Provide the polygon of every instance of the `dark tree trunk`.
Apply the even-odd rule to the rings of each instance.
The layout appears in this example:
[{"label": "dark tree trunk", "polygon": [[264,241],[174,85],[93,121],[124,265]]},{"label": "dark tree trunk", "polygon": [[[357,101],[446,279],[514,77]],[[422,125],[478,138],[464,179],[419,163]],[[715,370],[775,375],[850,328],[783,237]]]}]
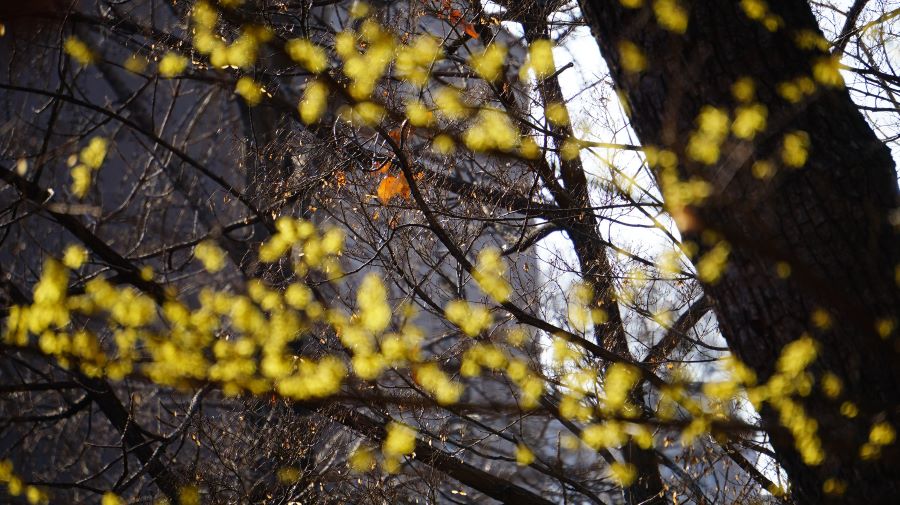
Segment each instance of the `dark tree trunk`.
[{"label": "dark tree trunk", "polygon": [[[632,125],[644,144],[671,149],[678,155],[681,177],[702,177],[713,185],[713,195],[701,205],[680,211],[679,226],[686,239],[699,241],[703,230],[715,230],[730,243],[732,252],[722,278],[707,285],[722,331],[734,352],[765,381],[773,373],[783,346],[807,333],[821,343],[819,357],[811,371],[818,377],[827,370],[840,376],[845,386],[841,398],[833,401],[816,392],[799,400],[809,416],[816,420],[826,459],[818,465],[804,465],[791,436],[778,428],[778,414],[765,407],[762,414],[780,462],[789,473],[793,495],[799,502],[884,503],[900,497],[900,467],[896,443],[884,448],[879,459],[862,461],[859,452],[874,422],[884,420],[897,427],[900,386],[896,331],[883,338],[876,330],[877,322],[900,315],[900,300],[894,271],[900,260],[900,244],[888,217],[898,204],[897,174],[887,148],[878,140],[844,89],[821,86],[798,105],[779,97],[778,84],[811,74],[811,62],[828,54],[822,49],[801,50],[795,41],[800,29],[820,33],[808,4],[802,0],[768,1],[770,12],[783,21],[774,32],[746,16],[738,0],[681,1],[689,10],[688,29],[683,35],[664,30],[656,23],[651,1],[636,9],[623,8],[619,1],[580,0],[583,11],[630,110]],[[756,82],[756,100],[768,108],[768,129],[751,143],[728,142],[717,164],[706,166],[688,161],[684,149],[702,106],[710,105],[734,111],[731,85],[744,76]],[[798,130],[809,134],[809,156],[803,168],[778,167],[783,134]],[[647,69],[637,75],[623,70],[618,46],[624,39],[635,43],[646,55]],[[757,160],[773,160],[779,169],[773,179],[763,181],[752,176],[750,166]],[[822,493],[828,478],[841,479],[849,485],[842,497]],[[811,313],[824,308],[834,317],[828,330],[811,325]],[[859,415],[852,420],[839,414],[839,405],[847,399],[859,405]],[[779,261],[790,265],[792,274],[784,279],[776,274]]]}]

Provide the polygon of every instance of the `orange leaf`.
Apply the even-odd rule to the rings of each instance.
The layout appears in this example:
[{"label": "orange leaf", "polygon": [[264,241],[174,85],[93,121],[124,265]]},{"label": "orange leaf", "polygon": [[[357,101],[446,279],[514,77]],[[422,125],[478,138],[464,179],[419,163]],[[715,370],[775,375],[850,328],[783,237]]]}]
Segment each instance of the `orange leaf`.
[{"label": "orange leaf", "polygon": [[380,174],[385,174],[389,171],[392,166],[392,160],[386,160],[379,165],[377,161],[372,164],[378,167],[375,173]]},{"label": "orange leaf", "polygon": [[479,39],[479,35],[475,29],[474,25],[470,23],[466,22],[465,25],[465,33],[471,37],[475,39]]},{"label": "orange leaf", "polygon": [[388,203],[393,198],[397,196],[401,196],[407,200],[410,196],[410,189],[405,177],[401,175],[397,176],[389,175],[382,180],[377,189],[377,195],[380,201],[384,204]]},{"label": "orange leaf", "polygon": [[449,14],[448,18],[452,23],[456,23],[462,17],[462,13],[458,10],[457,9],[453,9]]}]

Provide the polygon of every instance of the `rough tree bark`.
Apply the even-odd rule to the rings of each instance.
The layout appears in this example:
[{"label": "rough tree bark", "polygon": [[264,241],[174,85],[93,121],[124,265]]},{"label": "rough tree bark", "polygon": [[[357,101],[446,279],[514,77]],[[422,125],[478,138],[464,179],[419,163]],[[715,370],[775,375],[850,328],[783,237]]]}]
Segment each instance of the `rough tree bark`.
[{"label": "rough tree bark", "polygon": [[[736,355],[755,370],[763,381],[773,373],[783,346],[808,332],[822,345],[813,371],[817,376],[827,370],[839,375],[845,386],[843,397],[834,402],[815,392],[801,401],[808,415],[815,419],[827,458],[820,465],[804,465],[790,436],[777,429],[778,414],[765,407],[761,413],[780,461],[788,473],[793,497],[800,503],[821,503],[831,499],[846,503],[881,503],[900,497],[900,467],[896,444],[886,448],[879,459],[863,461],[858,453],[875,421],[886,420],[897,427],[900,386],[896,332],[884,338],[875,330],[877,323],[900,314],[900,299],[894,273],[900,259],[900,244],[888,217],[898,203],[897,174],[889,152],[873,133],[844,88],[820,86],[807,100],[793,105],[779,97],[778,84],[811,73],[812,61],[828,54],[824,49],[800,49],[795,38],[802,29],[820,33],[808,3],[802,0],[768,2],[769,11],[784,21],[774,32],[746,16],[738,0],[681,1],[690,14],[685,34],[669,32],[656,23],[652,1],[639,8],[624,8],[619,1],[581,0],[582,10],[630,110],[632,125],[644,144],[672,149],[679,157],[679,175],[702,177],[714,184],[713,196],[704,204],[684,211],[678,224],[685,238],[699,242],[702,230],[715,230],[732,245],[728,266],[719,282],[707,284],[723,334]],[[758,101],[767,107],[769,129],[752,143],[739,144],[711,167],[685,161],[685,145],[704,104],[733,110],[732,83],[745,76],[755,80]],[[803,169],[780,169],[770,181],[753,178],[750,167],[757,160],[779,160],[783,134],[797,129],[809,134],[809,157]],[[648,68],[638,75],[623,70],[619,49],[621,41],[630,40],[645,53]],[[815,309],[828,309],[834,320],[829,330],[814,328],[809,319]],[[828,478],[840,478],[849,485],[844,496],[838,498],[822,492]],[[852,420],[839,414],[839,404],[846,399],[857,402],[860,414]],[[792,274],[784,279],[776,273],[778,262],[790,263]]]}]

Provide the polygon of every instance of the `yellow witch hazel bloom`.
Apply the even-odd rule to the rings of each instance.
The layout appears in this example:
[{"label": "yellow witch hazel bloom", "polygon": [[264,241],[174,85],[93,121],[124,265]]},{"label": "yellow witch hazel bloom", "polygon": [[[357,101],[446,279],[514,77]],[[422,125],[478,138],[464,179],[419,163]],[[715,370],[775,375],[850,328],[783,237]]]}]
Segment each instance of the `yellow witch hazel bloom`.
[{"label": "yellow witch hazel bloom", "polygon": [[416,430],[408,425],[393,421],[386,426],[386,436],[383,443],[382,450],[386,455],[393,456],[400,456],[410,454],[415,451],[416,435]]},{"label": "yellow witch hazel bloom", "polygon": [[765,129],[767,117],[767,108],[761,104],[751,104],[738,107],[735,111],[735,118],[732,124],[732,131],[736,137],[750,140]]},{"label": "yellow witch hazel bloom", "polygon": [[295,61],[301,64],[309,71],[317,74],[323,72],[327,67],[327,56],[324,49],[317,45],[306,39],[291,39],[285,45],[285,49],[289,56]]},{"label": "yellow witch hazel bloom", "polygon": [[561,103],[556,102],[547,104],[545,110],[545,117],[553,124],[561,126],[569,125],[570,121],[568,111],[565,105]]},{"label": "yellow witch hazel bloom", "polygon": [[414,375],[418,383],[427,391],[432,394],[437,402],[442,405],[448,405],[458,402],[463,392],[463,388],[462,384],[452,381],[440,368],[436,363],[426,363],[415,368]]},{"label": "yellow witch hazel bloom", "polygon": [[495,42],[488,45],[482,52],[473,54],[470,58],[469,62],[475,72],[481,77],[487,81],[491,82],[495,81],[500,77],[508,52],[507,47],[501,43]]},{"label": "yellow witch hazel bloom", "polygon": [[64,52],[77,61],[80,65],[89,65],[95,61],[95,55],[88,45],[76,37],[74,36],[70,36],[65,39],[63,47]]},{"label": "yellow witch hazel bloom", "polygon": [[82,266],[88,260],[88,252],[82,247],[78,245],[71,245],[65,250],[62,262],[67,268],[76,269]]},{"label": "yellow witch hazel bloom", "polygon": [[240,36],[231,44],[226,49],[225,56],[228,66],[247,69],[253,65],[257,58],[260,45],[265,42],[269,41],[272,37],[272,33],[270,28],[264,26],[254,25],[250,25],[243,28]]},{"label": "yellow witch hazel bloom", "polygon": [[409,45],[401,46],[397,53],[396,62],[396,71],[401,78],[419,87],[424,86],[428,80],[431,66],[437,61],[443,59],[443,50],[440,40],[430,35],[420,35]]},{"label": "yellow witch hazel bloom", "polygon": [[393,58],[396,42],[392,35],[371,19],[367,19],[362,25],[360,31],[361,38],[366,44],[366,53],[359,53],[356,49],[356,38],[354,34],[340,35],[336,37],[336,51],[345,60],[341,68],[346,76],[352,81],[348,91],[355,100],[366,100],[371,96],[379,79],[383,76]]},{"label": "yellow witch hazel bloom", "polygon": [[488,247],[479,252],[475,266],[474,277],[482,290],[496,301],[501,303],[508,300],[512,292],[512,288],[503,276],[507,270],[505,263],[501,259],[500,251],[496,248]]},{"label": "yellow witch hazel bloom", "polygon": [[454,88],[448,87],[443,87],[435,92],[433,98],[434,102],[441,114],[449,119],[460,119],[466,117],[469,112],[468,106],[461,100],[459,91]]},{"label": "yellow witch hazel bloom", "polygon": [[390,323],[391,317],[391,309],[387,301],[387,291],[380,277],[373,273],[365,277],[357,292],[357,300],[360,309],[359,314],[360,323],[368,330],[377,333],[384,331]]},{"label": "yellow witch hazel bloom", "polygon": [[92,179],[92,172],[100,168],[107,154],[109,144],[108,140],[102,137],[94,137],[89,141],[88,145],[81,150],[78,156],[80,163],[73,167],[70,172],[73,179],[72,191],[75,196],[82,198],[88,193]]},{"label": "yellow witch hazel bloom", "polygon": [[83,164],[79,164],[72,168],[70,172],[73,181],[71,188],[72,193],[79,198],[83,198],[89,190],[92,179],[92,174],[90,168]]},{"label": "yellow witch hazel bloom", "polygon": [[200,27],[212,30],[218,22],[218,11],[206,1],[200,1],[195,3],[191,12],[192,18],[195,24]]},{"label": "yellow witch hazel bloom", "polygon": [[783,141],[781,155],[782,160],[787,167],[798,168],[805,166],[808,157],[810,142],[810,137],[805,131],[794,131],[788,133],[783,137]]},{"label": "yellow witch hazel bloom", "polygon": [[606,407],[612,411],[621,411],[628,401],[628,396],[631,390],[640,378],[640,371],[636,368],[628,364],[616,362],[609,366],[605,379]]},{"label": "yellow witch hazel bloom", "polygon": [[460,327],[464,333],[470,336],[476,336],[489,327],[493,322],[493,318],[489,310],[482,306],[474,306],[463,300],[453,300],[446,305],[445,310],[445,314],[448,320]]},{"label": "yellow witch hazel bloom", "polygon": [[298,106],[298,110],[302,121],[306,124],[311,124],[317,122],[326,110],[327,103],[328,89],[326,85],[319,81],[312,81],[307,85],[302,98]]},{"label": "yellow witch hazel bloom", "polygon": [[528,66],[533,70],[538,79],[542,79],[554,73],[556,68],[553,56],[553,44],[550,40],[544,39],[540,39],[532,42],[529,47]]},{"label": "yellow witch hazel bloom", "polygon": [[106,156],[108,149],[108,140],[101,137],[93,137],[89,142],[88,146],[82,149],[79,155],[79,161],[90,168],[95,170],[100,168]]},{"label": "yellow witch hazel bloom", "polygon": [[698,129],[691,134],[686,151],[689,157],[704,164],[715,164],[720,158],[720,148],[728,133],[731,123],[727,111],[711,106],[706,106],[701,109],[697,119]]},{"label": "yellow witch hazel bloom", "polygon": [[596,306],[591,306],[594,301],[594,293],[593,289],[589,283],[578,283],[573,286],[569,302],[567,308],[568,319],[573,328],[581,332],[587,331],[590,324],[600,324],[605,323],[608,319],[608,315],[606,311],[601,308]]},{"label": "yellow witch hazel bloom", "polygon": [[262,99],[265,89],[260,84],[250,77],[244,76],[237,81],[235,89],[235,93],[243,98],[250,107],[257,105]]},{"label": "yellow witch hazel bloom", "polygon": [[348,459],[348,465],[350,466],[351,470],[357,473],[361,473],[369,471],[373,469],[376,462],[372,450],[367,447],[361,446],[355,450]]},{"label": "yellow witch hazel bloom", "polygon": [[688,13],[678,0],[655,0],[653,4],[654,13],[660,26],[667,30],[680,34],[686,31],[688,24]]},{"label": "yellow witch hazel bloom", "polygon": [[516,457],[516,461],[519,466],[527,466],[533,463],[535,459],[535,455],[533,451],[526,445],[522,443],[519,443],[516,448],[515,457]]},{"label": "yellow witch hazel bloom", "polygon": [[132,73],[138,74],[142,73],[146,69],[148,62],[144,57],[137,54],[134,54],[127,58],[123,64],[123,67],[127,70]]},{"label": "yellow witch hazel bloom", "polygon": [[172,52],[167,52],[158,63],[158,68],[160,76],[164,78],[172,78],[177,76],[184,72],[188,65],[188,59],[180,54]]},{"label": "yellow witch hazel bloom", "polygon": [[421,127],[428,127],[433,125],[434,121],[434,114],[421,102],[417,100],[413,100],[406,105],[406,116],[412,126]]},{"label": "yellow witch hazel bloom", "polygon": [[476,123],[463,133],[463,140],[469,149],[476,152],[493,150],[508,151],[518,146],[520,139],[519,134],[508,115],[499,109],[485,108],[480,111]]},{"label": "yellow witch hazel bloom", "polygon": [[637,45],[630,41],[621,41],[619,45],[620,62],[623,69],[629,73],[638,73],[644,71],[647,67],[647,63],[645,55]]},{"label": "yellow witch hazel bloom", "polygon": [[717,243],[714,247],[697,261],[697,272],[700,279],[705,282],[713,284],[719,281],[724,273],[727,266],[728,258],[731,252],[730,244],[723,240]]},{"label": "yellow witch hazel bloom", "polygon": [[584,428],[581,434],[582,439],[586,445],[596,450],[610,448],[619,447],[627,442],[628,437],[623,424],[615,421],[612,421],[601,424],[596,424],[590,425]]},{"label": "yellow witch hazel bloom", "polygon": [[195,257],[200,260],[206,270],[213,273],[219,271],[224,268],[226,255],[212,240],[207,240],[199,243],[195,248],[194,253]]},{"label": "yellow witch hazel bloom", "polygon": [[777,363],[777,368],[779,372],[791,376],[796,376],[802,372],[816,359],[818,351],[818,344],[815,340],[808,336],[804,336],[799,339],[787,344],[782,351]]},{"label": "yellow witch hazel bloom", "polygon": [[614,462],[609,467],[611,476],[617,485],[624,487],[630,486],[633,483],[637,476],[637,469],[634,464]]}]

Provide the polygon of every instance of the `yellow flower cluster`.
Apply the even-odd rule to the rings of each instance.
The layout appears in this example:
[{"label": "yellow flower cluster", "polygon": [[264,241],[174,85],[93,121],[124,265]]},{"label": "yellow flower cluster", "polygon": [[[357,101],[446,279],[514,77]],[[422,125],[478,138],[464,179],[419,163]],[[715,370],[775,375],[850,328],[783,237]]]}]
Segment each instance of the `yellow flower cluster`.
[{"label": "yellow flower cluster", "polygon": [[24,483],[23,479],[14,472],[14,467],[11,461],[7,460],[0,460],[0,484],[6,485],[6,491],[9,496],[14,497],[23,496],[29,504],[37,505],[41,505],[49,503],[49,496],[42,490],[36,486]]},{"label": "yellow flower cluster", "polygon": [[[355,100],[366,100],[373,94],[376,84],[386,71],[394,56],[396,44],[395,38],[375,21],[367,19],[360,28],[360,32],[345,31],[338,34],[335,39],[335,50],[343,61],[342,69],[344,73],[350,80],[349,92]],[[356,46],[365,46],[365,51],[360,52]]]},{"label": "yellow flower cluster", "polygon": [[319,81],[312,81],[307,84],[302,97],[298,106],[298,110],[302,121],[306,124],[311,124],[317,122],[322,116],[326,110],[327,104],[328,89],[327,85]]},{"label": "yellow flower cluster", "polygon": [[390,473],[396,472],[399,467],[399,459],[403,456],[411,454],[415,451],[416,439],[416,430],[410,426],[399,422],[392,421],[386,427],[386,435],[382,445],[382,452],[385,459],[383,463],[386,470]]},{"label": "yellow flower cluster", "polygon": [[667,30],[681,34],[686,31],[688,23],[688,13],[678,0],[655,0],[653,4],[653,9],[656,19],[660,26]]},{"label": "yellow flower cluster", "polygon": [[64,52],[77,61],[80,65],[87,65],[93,63],[97,59],[95,55],[88,45],[76,37],[74,36],[70,36],[65,39],[63,47]]},{"label": "yellow flower cluster", "polygon": [[777,89],[778,94],[787,101],[791,103],[798,103],[806,97],[810,96],[816,91],[817,87],[814,80],[807,76],[801,76],[791,80],[785,81],[778,84]]},{"label": "yellow flower cluster", "polygon": [[416,382],[432,395],[439,404],[444,405],[456,403],[460,398],[465,388],[461,384],[450,379],[446,373],[442,371],[438,364],[434,363],[425,363],[414,368],[414,375]]},{"label": "yellow flower cluster", "polygon": [[445,315],[449,321],[460,327],[464,333],[470,336],[476,336],[489,327],[493,322],[493,318],[489,310],[485,306],[471,304],[464,300],[454,300],[445,305]]},{"label": "yellow flower cluster", "polygon": [[765,130],[768,111],[764,105],[756,103],[744,105],[737,107],[735,111],[735,117],[732,126],[732,131],[736,138],[751,140],[759,133]]},{"label": "yellow flower cluster", "polygon": [[417,100],[411,100],[406,107],[406,116],[409,120],[410,124],[417,127],[428,127],[433,125],[434,121],[434,113],[426,107],[423,103]]},{"label": "yellow flower cluster", "polygon": [[694,160],[706,164],[715,164],[720,158],[720,146],[725,139],[729,131],[730,122],[728,113],[721,109],[710,106],[703,106],[697,119],[698,129],[690,135],[686,151],[687,155]]},{"label": "yellow flower cluster", "polygon": [[396,61],[396,70],[399,77],[419,87],[423,87],[429,79],[431,66],[436,62],[442,60],[444,56],[440,40],[430,35],[420,35],[413,40],[411,44],[400,46],[397,52]]},{"label": "yellow flower cluster", "polygon": [[249,106],[253,107],[261,101],[264,94],[266,92],[264,87],[249,76],[243,76],[236,82],[235,93],[243,98]]},{"label": "yellow flower cluster", "polygon": [[606,322],[608,318],[607,312],[595,304],[593,287],[588,283],[583,282],[574,284],[571,290],[570,297],[567,307],[568,311],[568,319],[571,326],[576,330],[580,332],[586,332],[591,324],[601,324]]},{"label": "yellow flower cluster", "polygon": [[224,251],[219,248],[212,240],[206,240],[201,242],[195,247],[194,252],[195,257],[200,260],[206,270],[213,273],[222,270],[225,265],[226,256]]},{"label": "yellow flower cluster", "polygon": [[501,303],[505,302],[509,299],[512,292],[512,288],[508,281],[504,277],[508,268],[501,258],[500,252],[497,248],[491,247],[486,247],[479,252],[473,275],[480,288],[494,300]]},{"label": "yellow flower cluster", "polygon": [[868,440],[860,449],[860,457],[865,460],[880,458],[882,447],[893,444],[896,440],[896,432],[893,426],[885,421],[875,422],[871,428]]},{"label": "yellow flower cluster", "polygon": [[805,165],[808,157],[810,142],[809,136],[806,132],[800,131],[786,133],[782,140],[781,158],[785,165],[792,168],[799,168]]},{"label": "yellow flower cluster", "polygon": [[533,70],[538,79],[543,79],[553,74],[556,70],[553,54],[553,44],[550,40],[544,39],[539,39],[532,42],[529,47],[529,51],[527,60],[520,70],[520,80],[527,80],[527,73],[529,69]]},{"label": "yellow flower cluster", "polygon": [[632,73],[638,73],[644,71],[647,67],[647,63],[645,55],[637,45],[630,41],[625,40],[619,43],[619,48],[620,64],[625,72]]},{"label": "yellow flower cluster", "polygon": [[780,16],[771,12],[767,3],[763,0],[741,0],[741,7],[747,17],[753,20],[761,23],[764,27],[770,31],[775,31],[785,24],[783,20]]},{"label": "yellow flower cluster", "polygon": [[[273,35],[271,29],[265,26],[249,25],[242,28],[240,35],[229,45],[216,31],[219,18],[218,11],[206,1],[197,1],[192,9],[193,31],[193,45],[199,54],[209,57],[210,64],[216,68],[251,68],[257,59],[259,47],[272,39]],[[175,75],[183,71],[183,67]],[[160,72],[163,72],[161,63]]]},{"label": "yellow flower cluster", "polygon": [[294,247],[296,258],[294,265],[295,271],[300,275],[304,275],[312,268],[319,269],[333,278],[339,277],[342,273],[338,260],[344,245],[344,232],[337,228],[333,228],[320,235],[312,223],[303,219],[296,219],[284,216],[275,221],[276,233],[266,242],[260,246],[259,254],[260,260],[266,263],[272,263],[278,261]]},{"label": "yellow flower cluster", "polygon": [[730,244],[724,240],[720,240],[705,254],[696,262],[698,277],[704,282],[713,284],[719,281],[727,266],[727,263],[731,250]]},{"label": "yellow flower cluster", "polygon": [[287,41],[285,45],[285,49],[288,55],[296,62],[301,64],[309,71],[316,74],[323,72],[327,67],[328,62],[326,53],[324,49],[308,40],[299,38]]},{"label": "yellow flower cluster", "polygon": [[470,58],[469,62],[474,71],[481,77],[487,81],[492,82],[496,81],[501,75],[508,52],[507,48],[503,43],[495,42],[490,44],[481,52],[472,54]]},{"label": "yellow flower cluster", "polygon": [[188,59],[180,54],[173,52],[166,52],[160,60],[158,64],[159,75],[164,78],[172,78],[177,76],[184,72],[188,65]]},{"label": "yellow flower cluster", "polygon": [[93,172],[99,170],[108,152],[108,140],[101,137],[94,137],[89,141],[88,145],[81,150],[78,156],[78,163],[71,170],[71,175],[73,179],[72,192],[76,197],[83,198],[86,194],[90,187]]},{"label": "yellow flower cluster", "polygon": [[614,482],[621,487],[627,487],[633,483],[637,476],[637,469],[634,464],[614,462],[609,467],[611,476]]}]

